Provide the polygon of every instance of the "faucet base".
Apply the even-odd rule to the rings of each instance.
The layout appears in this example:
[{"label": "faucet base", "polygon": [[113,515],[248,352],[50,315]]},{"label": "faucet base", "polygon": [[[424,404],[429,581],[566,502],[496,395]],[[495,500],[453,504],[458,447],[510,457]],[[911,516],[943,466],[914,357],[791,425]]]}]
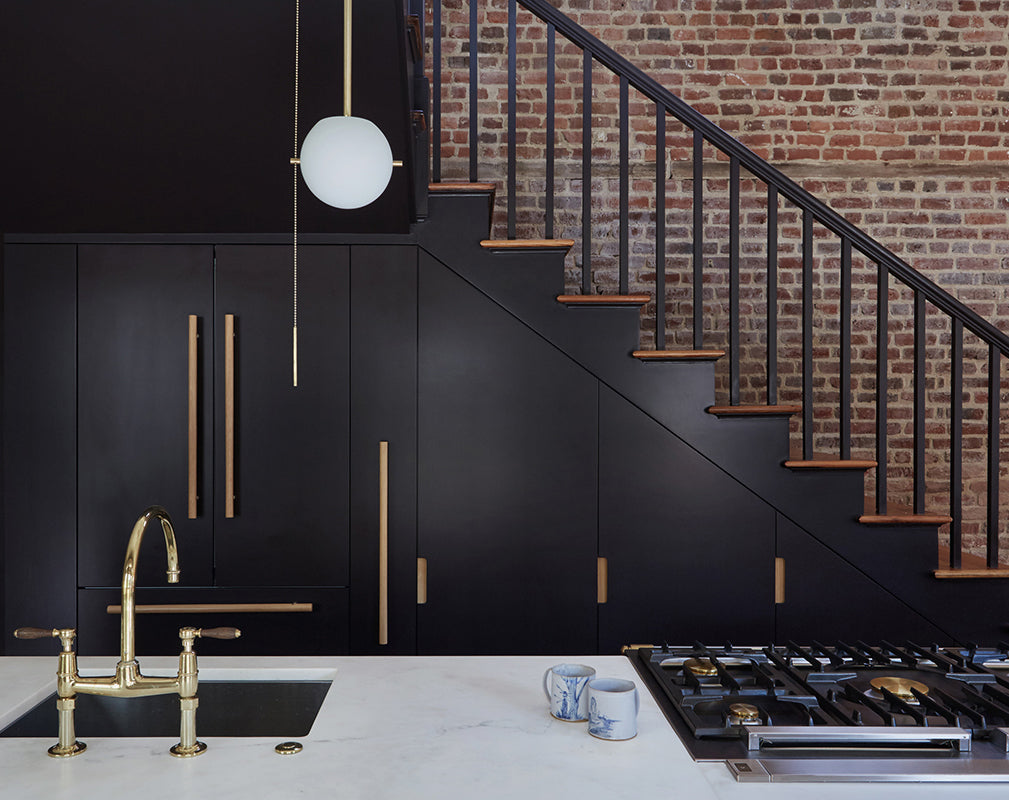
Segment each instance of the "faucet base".
[{"label": "faucet base", "polygon": [[203,753],[207,750],[207,745],[201,741],[196,741],[195,745],[189,747],[185,747],[180,743],[170,748],[169,752],[173,756],[183,758],[193,757]]},{"label": "faucet base", "polygon": [[67,758],[72,757],[84,752],[87,747],[86,743],[79,741],[75,741],[70,745],[65,747],[58,744],[54,745],[47,750],[49,756],[56,758]]}]

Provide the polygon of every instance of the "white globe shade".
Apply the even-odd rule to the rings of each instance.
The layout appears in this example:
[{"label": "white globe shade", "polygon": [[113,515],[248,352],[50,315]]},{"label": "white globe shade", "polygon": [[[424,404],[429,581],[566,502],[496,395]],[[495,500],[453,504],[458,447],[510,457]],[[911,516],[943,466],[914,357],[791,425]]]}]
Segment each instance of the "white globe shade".
[{"label": "white globe shade", "polygon": [[326,204],[343,209],[359,208],[371,203],[381,195],[389,183],[393,168],[392,151],[387,139],[376,125],[367,119],[349,116],[326,117],[316,123],[306,136],[301,150],[300,167],[304,180],[313,194]]}]

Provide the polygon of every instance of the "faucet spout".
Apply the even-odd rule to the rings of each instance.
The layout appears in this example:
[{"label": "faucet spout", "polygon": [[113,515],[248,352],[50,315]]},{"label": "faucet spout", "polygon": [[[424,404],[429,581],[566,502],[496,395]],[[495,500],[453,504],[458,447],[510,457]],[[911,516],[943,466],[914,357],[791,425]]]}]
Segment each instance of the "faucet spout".
[{"label": "faucet spout", "polygon": [[133,527],[127,547],[122,577],[121,620],[121,651],[120,668],[124,669],[135,660],[135,596],[136,572],[139,552],[145,530],[150,522],[155,519],[159,520],[165,537],[167,560],[167,579],[169,583],[177,583],[179,579],[178,555],[174,532],[168,512],[160,506],[150,506],[138,519]]}]

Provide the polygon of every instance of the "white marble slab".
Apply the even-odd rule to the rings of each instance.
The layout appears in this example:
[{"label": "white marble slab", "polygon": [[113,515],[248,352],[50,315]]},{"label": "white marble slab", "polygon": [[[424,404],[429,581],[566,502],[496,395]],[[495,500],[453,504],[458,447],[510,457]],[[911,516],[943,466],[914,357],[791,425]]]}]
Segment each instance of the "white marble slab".
[{"label": "white marble slab", "polygon": [[[68,761],[49,758],[45,751],[52,741],[37,739],[0,739],[0,798],[14,800],[135,796],[142,800],[185,797],[244,798],[331,798],[373,800],[424,798],[483,800],[513,800],[623,798],[689,798],[695,800],[767,800],[771,798],[863,799],[1006,798],[1005,785],[737,784],[722,763],[694,764],[647,691],[643,691],[638,736],[627,742],[603,742],[588,735],[584,724],[561,722],[549,716],[541,686],[543,672],[551,665],[569,660],[594,666],[599,674],[639,680],[624,657],[552,657],[202,658],[200,664],[202,678],[332,678],[333,685],[300,754],[280,757],[272,750],[281,738],[205,738],[210,749],[198,758],[182,760],[167,755],[172,739],[89,739],[87,752]],[[0,659],[0,724],[7,724],[53,689],[56,657]],[[146,674],[174,673],[175,659],[141,659]],[[116,659],[81,659],[82,672],[110,673]]]}]

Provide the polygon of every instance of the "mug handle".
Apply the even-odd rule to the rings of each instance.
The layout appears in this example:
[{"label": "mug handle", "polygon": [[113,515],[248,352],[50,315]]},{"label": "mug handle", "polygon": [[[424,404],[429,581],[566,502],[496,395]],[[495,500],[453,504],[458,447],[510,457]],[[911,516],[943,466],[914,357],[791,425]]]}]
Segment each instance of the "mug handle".
[{"label": "mug handle", "polygon": [[639,711],[640,701],[639,692],[636,686],[634,690],[635,708],[635,715],[637,715]]},{"label": "mug handle", "polygon": [[544,693],[549,702],[552,700],[550,693],[547,687],[549,677],[552,671],[552,667],[546,670],[543,677],[543,687]]}]

